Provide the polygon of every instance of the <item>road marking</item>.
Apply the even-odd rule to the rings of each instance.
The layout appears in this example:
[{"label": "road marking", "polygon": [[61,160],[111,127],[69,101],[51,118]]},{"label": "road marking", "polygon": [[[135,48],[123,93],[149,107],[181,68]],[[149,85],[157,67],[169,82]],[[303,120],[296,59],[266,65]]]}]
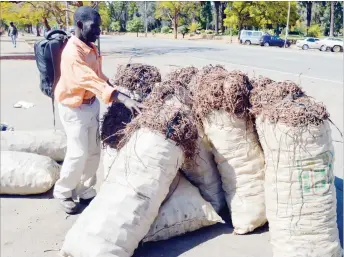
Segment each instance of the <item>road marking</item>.
[{"label": "road marking", "polygon": [[[300,76],[300,74],[290,73],[292,72],[287,72],[271,69],[262,68],[253,66],[244,65],[235,63],[220,61],[207,58],[198,57],[194,56],[190,56],[193,58],[210,61],[209,60],[227,65],[234,65],[252,69],[257,70],[262,70],[266,71],[275,72],[288,75],[292,75],[298,77]],[[312,79],[327,82],[339,84],[343,85],[343,81],[332,80],[314,77],[313,76],[301,75],[301,79],[304,78]]]}]

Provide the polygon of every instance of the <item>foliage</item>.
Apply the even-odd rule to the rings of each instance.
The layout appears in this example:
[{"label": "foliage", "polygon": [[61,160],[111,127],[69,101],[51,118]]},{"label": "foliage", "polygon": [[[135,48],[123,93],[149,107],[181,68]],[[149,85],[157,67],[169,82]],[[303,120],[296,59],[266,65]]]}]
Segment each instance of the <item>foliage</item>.
[{"label": "foliage", "polygon": [[201,29],[201,27],[202,29],[201,24],[194,22],[190,24],[189,27],[190,32],[192,33],[196,32],[196,31]]},{"label": "foliage", "polygon": [[171,29],[169,27],[165,26],[164,25],[161,29],[161,33],[166,34],[167,34],[171,32]]},{"label": "foliage", "polygon": [[139,17],[134,17],[133,19],[128,22],[127,27],[128,31],[131,32],[136,32],[138,36],[138,32],[142,31],[144,27],[144,25],[142,21]]},{"label": "foliage", "polygon": [[105,30],[109,30],[110,25],[111,23],[110,12],[105,2],[99,2],[98,9],[99,7],[99,13],[101,17],[102,23],[102,29]]},{"label": "foliage", "polygon": [[291,29],[292,32],[296,32],[294,33],[300,35],[306,35],[307,31],[307,28],[305,24],[299,20],[297,22],[296,20],[295,26],[292,26]]},{"label": "foliage", "polygon": [[200,21],[202,28],[207,29],[208,29],[213,19],[212,14],[212,8],[210,0],[205,2],[201,2],[201,7],[200,14],[199,19],[200,17]]},{"label": "foliage", "polygon": [[308,36],[313,37],[319,37],[322,33],[320,25],[316,24],[317,25],[311,25],[309,28],[308,32]]},{"label": "foliage", "polygon": [[[282,1],[276,2],[278,1],[260,2],[259,1],[253,2],[248,2],[229,2],[225,11],[226,17],[224,21],[227,27],[236,23],[236,27],[240,29],[247,28],[263,28],[268,25],[272,26],[276,26],[280,24],[285,25],[287,21],[288,2]],[[290,25],[294,25],[298,17],[297,8],[297,2],[291,2],[290,15]]]},{"label": "foliage", "polygon": [[183,25],[179,27],[178,30],[181,35],[182,33],[183,39],[186,33],[187,34],[189,30],[187,26]]},{"label": "foliage", "polygon": [[181,21],[183,15],[189,11],[194,4],[193,2],[187,2],[171,1],[168,1],[164,2],[157,2],[155,17],[158,19],[170,20],[172,22],[175,38],[177,38],[177,31],[178,25]]},{"label": "foliage", "polygon": [[112,21],[109,27],[110,29],[110,31],[117,32],[119,32],[121,28],[120,22],[118,21]]}]

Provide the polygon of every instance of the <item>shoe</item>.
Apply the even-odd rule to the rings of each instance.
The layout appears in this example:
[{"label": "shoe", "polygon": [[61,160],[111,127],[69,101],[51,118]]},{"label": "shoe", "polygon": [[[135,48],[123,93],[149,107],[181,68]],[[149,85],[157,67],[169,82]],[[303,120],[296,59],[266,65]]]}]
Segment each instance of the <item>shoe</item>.
[{"label": "shoe", "polygon": [[90,203],[95,197],[91,197],[93,198],[85,199],[81,198],[79,199],[79,203],[82,205],[89,205]]},{"label": "shoe", "polygon": [[76,203],[74,202],[72,198],[65,198],[67,199],[62,199],[60,203],[61,203],[62,209],[68,214],[75,214],[77,211],[78,207]]}]

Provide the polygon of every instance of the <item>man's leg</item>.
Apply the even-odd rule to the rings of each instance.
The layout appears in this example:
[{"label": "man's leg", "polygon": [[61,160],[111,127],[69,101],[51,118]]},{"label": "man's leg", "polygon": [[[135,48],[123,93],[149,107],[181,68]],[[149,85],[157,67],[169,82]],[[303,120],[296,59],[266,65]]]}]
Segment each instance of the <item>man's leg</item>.
[{"label": "man's leg", "polygon": [[61,170],[59,180],[55,183],[54,194],[55,198],[63,199],[62,204],[66,212],[75,212],[76,206],[71,199],[73,190],[75,190],[81,179],[87,158],[88,152],[88,129],[87,124],[84,123],[81,111],[79,108],[71,108],[59,105],[59,110],[61,121],[64,127],[67,137],[67,151]]},{"label": "man's leg", "polygon": [[77,188],[76,192],[79,196],[82,204],[82,200],[91,199],[96,196],[96,191],[94,187],[97,181],[96,176],[97,169],[98,170],[101,152],[100,145],[100,141],[98,133],[99,133],[99,101],[97,100],[89,107],[90,111],[93,115],[90,121],[88,132],[88,158],[87,158],[83,174],[79,185]]},{"label": "man's leg", "polygon": [[14,47],[15,47],[15,36],[13,35],[11,35],[11,40]]}]

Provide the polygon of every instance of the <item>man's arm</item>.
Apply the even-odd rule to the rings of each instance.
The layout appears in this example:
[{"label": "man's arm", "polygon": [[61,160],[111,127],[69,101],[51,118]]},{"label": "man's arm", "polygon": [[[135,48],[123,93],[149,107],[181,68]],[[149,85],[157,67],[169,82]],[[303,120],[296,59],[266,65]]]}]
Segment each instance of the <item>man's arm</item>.
[{"label": "man's arm", "polygon": [[87,63],[80,58],[73,61],[71,66],[73,74],[73,77],[69,79],[71,79],[73,84],[76,84],[88,91],[92,92],[102,98],[103,102],[107,104],[113,101],[117,101],[123,103],[126,107],[132,111],[134,109],[138,112],[140,112],[139,108],[144,108],[141,104],[131,99],[126,95],[122,93],[115,89],[113,85],[108,81],[110,80],[105,81],[94,72],[87,64]]}]

